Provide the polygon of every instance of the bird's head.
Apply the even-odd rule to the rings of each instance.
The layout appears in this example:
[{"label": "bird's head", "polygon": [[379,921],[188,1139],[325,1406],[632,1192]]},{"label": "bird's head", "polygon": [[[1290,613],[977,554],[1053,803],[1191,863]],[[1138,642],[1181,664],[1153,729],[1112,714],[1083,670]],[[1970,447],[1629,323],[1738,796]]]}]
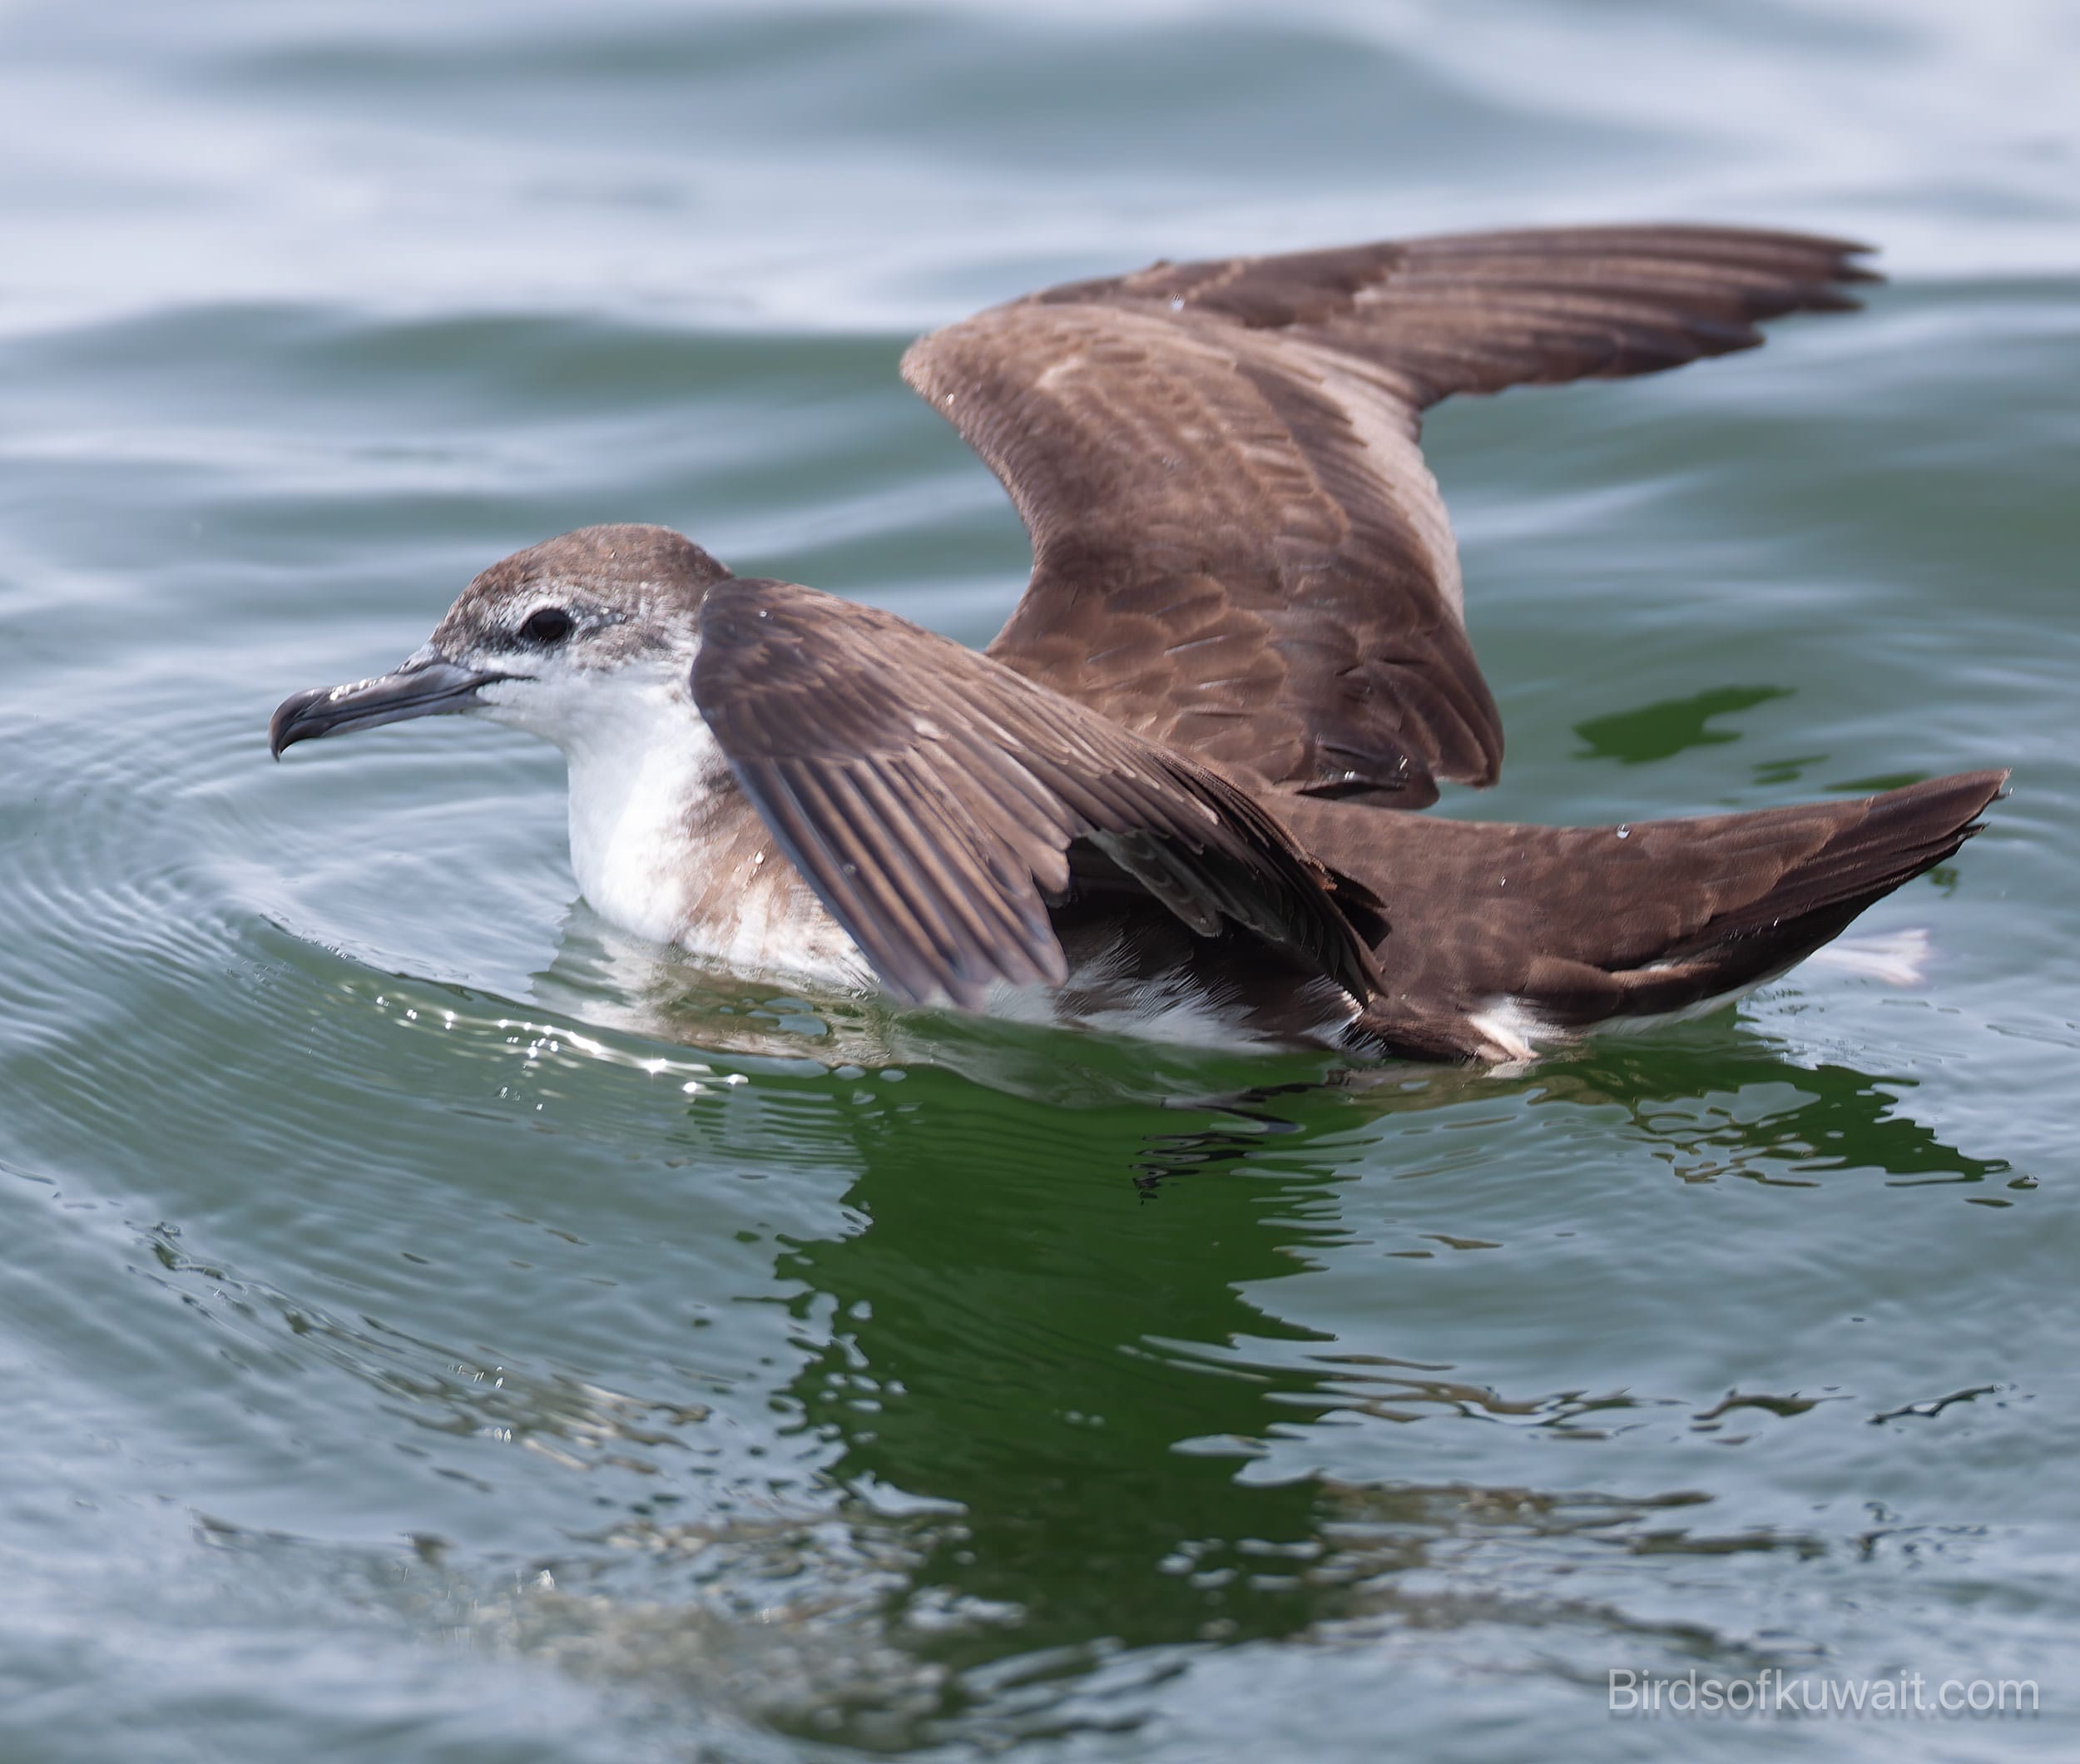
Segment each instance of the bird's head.
[{"label": "bird's head", "polygon": [[482,572],[463,590],[422,647],[391,673],[348,685],[300,691],[279,706],[270,723],[270,746],[276,757],[294,743],[426,716],[473,711],[538,735],[567,749],[611,736],[636,699],[686,697],[691,662],[698,647],[700,607],[707,588],[730,573],[705,551],[669,528],[611,524],[567,533],[515,553]]}]

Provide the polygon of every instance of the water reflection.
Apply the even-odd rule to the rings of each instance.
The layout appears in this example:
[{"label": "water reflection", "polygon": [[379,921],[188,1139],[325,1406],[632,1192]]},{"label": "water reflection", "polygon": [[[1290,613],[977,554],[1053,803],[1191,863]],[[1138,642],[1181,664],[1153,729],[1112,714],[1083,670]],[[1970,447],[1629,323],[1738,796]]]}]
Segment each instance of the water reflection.
[{"label": "water reflection", "polygon": [[[1637,1316],[1771,1331],[1755,1291],[1704,1313],[1684,1271],[1627,1224],[1637,1200],[1751,1201],[1757,1259],[1790,1249],[1790,1185],[1817,1185],[1894,1217],[1951,1200],[1885,1187],[1944,1182],[1969,1199],[2023,1199],[1995,1147],[1958,1146],[1920,1117],[1902,1080],[1798,1057],[1729,1020],[1508,1075],[1161,1053],[1006,1027],[892,1023],[864,1005],[781,1001],[665,964],[625,990],[581,929],[523,1010],[552,1051],[514,1045],[514,1008],[316,958],[275,989],[284,1018],[311,1023],[290,1053],[356,1082],[311,1088],[281,1169],[352,1167],[384,1200],[220,1255],[230,1216],[172,1187],[138,1271],[181,1305],[160,1347],[191,1341],[235,1405],[290,1417],[279,1462],[333,1462],[375,1515],[356,1535],[413,1536],[394,1596],[413,1618],[581,1673],[866,1744],[1046,1729],[1123,1659],[1423,1633],[1423,1649],[1495,1671],[1570,1671],[1626,1646],[1744,1663],[1756,1644],[1718,1593],[1743,1561],[1854,1563],[1861,1514],[1756,1515],[1738,1469],[1741,1440],[1807,1439],[1843,1418],[1878,1451],[1995,1409],[1983,1360],[1927,1357],[1890,1384],[1831,1393],[1807,1370],[1874,1363],[1798,1353],[1727,1388],[1685,1357],[1627,1359],[1593,1327],[1603,1286],[1636,1267]],[[1575,1263],[1547,1250],[1582,1184],[1600,1182]],[[339,1492],[317,1484],[280,1522],[322,1538]],[[363,1072],[387,1074],[402,1122],[369,1121]],[[598,1251],[552,1261],[560,1230],[580,1220]],[[1127,1720],[1155,1694],[1137,1682],[1107,1717]],[[715,1236],[733,1252],[643,1253]],[[409,1197],[416,1231],[400,1236],[387,1214]],[[291,1186],[288,1213],[324,1193]]]},{"label": "water reflection", "polygon": [[810,1063],[833,1070],[931,1068],[958,1073],[993,1092],[1072,1109],[1136,1102],[1158,1106],[1265,1081],[1318,1083],[1340,1063],[1325,1054],[1225,1057],[1214,1053],[935,1012],[890,1009],[879,999],[838,992],[795,994],[620,933],[579,903],[573,907],[553,964],[535,977],[536,998],[546,1007],[608,1029],[738,1058]]},{"label": "water reflection", "polygon": [[[1280,1309],[1275,1295],[1345,1245],[1351,1184],[1384,1180],[1398,1127],[1493,1123],[1495,1109],[1619,1112],[1607,1142],[1642,1151],[1682,1182],[1808,1187],[1869,1172],[1886,1183],[2026,1187],[2002,1158],[1955,1147],[1910,1113],[1908,1082],[1794,1055],[1729,1018],[1663,1039],[1596,1043],[1576,1057],[1517,1073],[1221,1060],[998,1025],[892,1016],[860,1001],[790,999],[622,948],[581,921],[540,989],[562,1010],[734,1059],[788,1060],[786,1088],[830,1104],[789,1114],[787,1158],[854,1172],[844,1198],[860,1230],[785,1244],[775,1265],[815,1345],[775,1399],[822,1447],[847,1551],[874,1557],[871,1598],[829,1591],[830,1563],[802,1571],[849,1613],[868,1605],[918,1669],[904,1676],[903,1732],[940,1734],[1008,1694],[1041,1726],[1057,1718],[1038,1686],[1067,1682],[1117,1651],[1336,1637],[1388,1624],[1523,1626],[1549,1653],[1560,1630],[1744,1663],[1800,1657],[1795,1638],[1772,1653],[1689,1617],[1647,1619],[1631,1608],[1661,1559],[1826,1553],[1836,1541],[1819,1532],[1714,1525],[1711,1491],[1439,1484],[1387,1469],[1376,1479],[1251,1474],[1274,1439],[1339,1420],[1509,1426],[1606,1440],[1651,1417],[1729,1446],[1836,1400],[1795,1391],[1515,1388],[1481,1371],[1488,1319],[1469,1316],[1452,1363],[1384,1355]],[[684,1529],[645,1516],[618,1529],[617,1543],[659,1562],[685,1548]],[[732,1095],[716,1088],[690,1103],[696,1140],[719,1133]],[[1568,1587],[1587,1564],[1599,1570],[1596,1598]],[[1448,1251],[1501,1246],[1435,1232]]]},{"label": "water reflection", "polygon": [[1668,759],[1689,749],[1733,742],[1740,738],[1736,731],[1709,726],[1713,720],[1790,695],[1790,688],[1761,686],[1716,688],[1578,722],[1573,731],[1585,744],[1577,757],[1612,758],[1629,766]]},{"label": "water reflection", "polygon": [[1834,1062],[1794,1062],[1762,1035],[1733,1030],[1706,1048],[1675,1043],[1658,1048],[1618,1041],[1592,1044],[1581,1062],[1551,1079],[1552,1095],[1622,1102],[1631,1114],[1632,1128],[1685,1182],[1702,1182],[1727,1177],[1785,1186],[1815,1186],[1832,1172],[1867,1168],[1895,1186],[1949,1182],[1969,1187],[1999,1182],[2004,1192],[1968,1197],[1981,1204],[2003,1205],[2035,1184],[1999,1157],[1978,1155],[1949,1143],[1906,1111],[1904,1098],[1914,1088],[1912,1079],[1866,1073]]},{"label": "water reflection", "polygon": [[[929,1067],[954,1073],[996,1093],[1085,1109],[1137,1102],[1211,1112],[1211,1122],[1187,1128],[1170,1122],[1150,1128],[1127,1161],[1132,1179],[1145,1191],[1196,1172],[1219,1171],[1260,1147],[1266,1137],[1297,1134],[1310,1098],[1340,1098],[1368,1121],[1505,1097],[1626,1110],[1633,1130],[1686,1182],[1735,1176],[1768,1184],[1812,1185],[1830,1171],[1869,1167],[1894,1182],[2034,1187],[2003,1160],[1950,1147],[1903,1107],[1914,1081],[1799,1058],[1727,1012],[1706,1023],[1637,1036],[1605,1035],[1523,1071],[1499,1072],[1404,1064],[1369,1067],[1319,1055],[1224,1057],[1211,1053],[939,1013],[892,1011],[877,1001],[840,993],[797,998],[623,935],[577,905],[552,966],[535,978],[542,1003],[604,1027],[721,1054],[810,1062],[834,1069]],[[1981,1204],[2008,1205],[2004,1196],[1984,1195]]]}]

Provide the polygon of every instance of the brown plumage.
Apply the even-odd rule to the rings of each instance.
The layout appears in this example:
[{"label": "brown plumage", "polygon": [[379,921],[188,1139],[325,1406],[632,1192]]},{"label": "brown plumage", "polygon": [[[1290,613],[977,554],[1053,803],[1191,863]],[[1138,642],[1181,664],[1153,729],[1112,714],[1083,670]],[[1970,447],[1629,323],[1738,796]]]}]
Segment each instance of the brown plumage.
[{"label": "brown plumage", "polygon": [[1870,904],[1957,851],[2004,782],[2005,773],[1978,772],[1927,781],[1861,799],[1587,830],[1452,821],[1290,798],[1281,807],[1300,843],[1380,894],[1394,925],[1379,952],[1384,981],[1356,1027],[1384,1051],[1420,1058],[1505,1060],[1519,1052],[1485,1019],[1505,1000],[1564,1034],[1609,1019],[1686,1012],[1780,974],[1835,936]]},{"label": "brown plumage", "polygon": [[1047,906],[1072,894],[1071,848],[1079,844],[1205,938],[1231,924],[1298,952],[1353,997],[1371,996],[1380,983],[1366,943],[1335,898],[1335,882],[1250,795],[1185,756],[1154,746],[1083,707],[889,612],[776,582],[730,580],[704,597],[693,694],[744,790],[792,862],[894,992],[914,1001],[940,995],[981,1011],[993,983],[1066,984],[1070,974]]},{"label": "brown plumage", "polygon": [[[1418,443],[1420,412],[1450,393],[1652,372],[1760,343],[1758,320],[1850,307],[1862,247],[1833,240],[1719,228],[1635,226],[1498,233],[1174,265],[1048,290],[949,326],[912,347],[903,372],[998,472],[1033,535],[1033,579],[1003,630],[982,656],[884,612],[785,583],[741,579],[659,528],[597,528],[545,543],[485,572],[399,676],[290,700],[275,716],[275,743],[482,702],[572,755],[573,859],[597,904],[638,929],[785,970],[831,947],[857,950],[898,997],[995,1008],[1007,989],[1043,989],[1065,1022],[1179,1016],[1264,1038],[1430,1058],[1503,1061],[1602,1021],[1692,1009],[1785,969],[1970,836],[2004,775],[1979,771],[1848,801],[1591,830],[1475,824],[1415,815],[1444,782],[1492,783],[1503,756],[1498,715],[1469,647],[1450,526]],[[688,688],[697,721],[666,726],[676,771],[625,753],[631,699],[606,716],[579,686],[617,669],[654,681],[645,715]]]},{"label": "brown plumage", "polygon": [[1417,808],[1436,800],[1438,780],[1491,784],[1503,756],[1499,719],[1465,634],[1458,561],[1444,503],[1417,445],[1420,412],[1450,393],[1651,372],[1761,343],[1756,321],[1793,311],[1849,308],[1842,285],[1873,280],[1845,241],[1715,228],[1603,227],[1422,240],[1280,256],[1171,265],[1046,290],[943,329],[911,347],[903,372],[1002,478],[1033,538],[1033,578],[989,654],[1152,739],[1251,771],[1271,784]]},{"label": "brown plumage", "polygon": [[1792,965],[1882,895],[1956,850],[2004,778],[1982,772],[1851,802],[1586,831],[1382,816],[1370,805],[1419,807],[1435,800],[1438,780],[1490,784],[1503,756],[1499,719],[1467,641],[1455,551],[1437,486],[1416,449],[1420,411],[1451,393],[1646,373],[1760,344],[1758,320],[1854,307],[1844,287],[1874,280],[1847,241],[1725,229],[1645,226],[1515,232],[1389,243],[1278,257],[1174,265],[1048,290],[953,325],[912,346],[903,371],[1000,475],[1033,537],[1033,579],[989,655],[1138,733],[1262,780],[1303,847],[1381,900],[1395,932],[1377,951],[1384,979],[1359,1023],[1388,1052],[1465,1058],[1508,1057],[1478,1018],[1512,999],[1558,1028],[1690,1008]]}]

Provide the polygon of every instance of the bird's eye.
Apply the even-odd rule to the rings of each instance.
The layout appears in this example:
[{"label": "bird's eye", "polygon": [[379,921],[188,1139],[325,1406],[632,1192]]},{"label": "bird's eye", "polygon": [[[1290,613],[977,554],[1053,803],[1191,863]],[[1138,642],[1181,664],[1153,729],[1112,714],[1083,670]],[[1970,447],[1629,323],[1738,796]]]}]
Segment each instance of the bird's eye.
[{"label": "bird's eye", "polygon": [[570,613],[560,607],[548,607],[541,608],[532,613],[521,627],[521,636],[529,642],[546,645],[558,643],[568,636],[574,624]]}]

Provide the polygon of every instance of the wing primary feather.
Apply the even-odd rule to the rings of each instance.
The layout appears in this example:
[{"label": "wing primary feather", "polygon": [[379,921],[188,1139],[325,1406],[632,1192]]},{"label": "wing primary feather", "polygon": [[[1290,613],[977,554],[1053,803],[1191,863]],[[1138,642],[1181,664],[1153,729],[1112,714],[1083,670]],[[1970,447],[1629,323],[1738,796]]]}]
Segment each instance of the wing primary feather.
[{"label": "wing primary feather", "polygon": [[860,909],[854,891],[843,885],[842,873],[792,790],[779,781],[774,767],[739,761],[733,769],[785,858],[859,947],[885,987],[902,1001],[914,1003],[928,1003],[936,991],[934,976],[915,948],[894,942],[882,935],[877,920]]},{"label": "wing primary feather", "polygon": [[[828,828],[833,850],[842,851],[844,879],[856,912],[863,913],[884,943],[905,941],[943,990],[959,1002],[977,999],[989,975],[988,935],[954,889],[949,889],[931,846],[877,850],[848,822],[842,774],[801,763],[796,768],[796,786],[820,825]],[[907,910],[887,911],[891,897],[899,897]]]},{"label": "wing primary feather", "polygon": [[[902,939],[924,958],[947,969],[961,961],[960,942],[937,904],[919,884],[919,874],[909,865],[888,863],[881,854],[890,846],[889,830],[849,801],[850,780],[842,771],[822,771],[797,763],[795,788],[839,863],[843,877],[864,909],[878,914],[884,937]],[[899,832],[892,843],[898,855],[905,849]]]},{"label": "wing primary feather", "polygon": [[[1852,308],[1851,288],[1874,280],[1855,242],[1761,229],[1644,225],[1441,235],[1270,256],[1176,263],[1046,289],[920,339],[904,357],[904,374],[967,439],[1004,483],[1034,542],[1033,580],[989,653],[1137,736],[1289,790],[1418,808],[1436,799],[1441,782],[1492,783],[1502,760],[1502,726],[1463,626],[1457,557],[1443,503],[1419,448],[1421,412],[1444,397],[1519,384],[1646,374],[1756,345],[1763,323],[1790,313]],[[1341,689],[1354,668],[1368,690]]]},{"label": "wing primary feather", "polygon": [[983,1008],[993,984],[1065,984],[1068,968],[1049,909],[1074,891],[1071,847],[1089,840],[1112,855],[1116,869],[1203,936],[1231,924],[1297,953],[1362,1001],[1376,980],[1364,941],[1333,898],[1327,877],[1247,793],[999,664],[886,613],[787,584],[731,578],[709,589],[692,678],[695,698],[743,789],[790,862],[897,996]]}]

